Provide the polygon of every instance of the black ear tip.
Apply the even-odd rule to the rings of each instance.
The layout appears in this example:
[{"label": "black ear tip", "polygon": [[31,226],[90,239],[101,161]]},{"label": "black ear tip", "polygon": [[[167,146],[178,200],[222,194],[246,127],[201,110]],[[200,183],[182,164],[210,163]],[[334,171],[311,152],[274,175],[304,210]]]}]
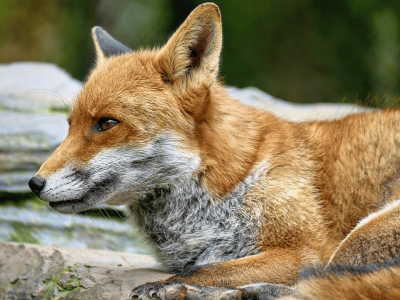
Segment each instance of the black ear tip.
[{"label": "black ear tip", "polygon": [[99,26],[96,26],[92,28],[92,30],[93,40],[98,47],[102,53],[103,57],[109,57],[113,56],[122,55],[122,54],[132,52],[132,50],[118,41],[113,38],[109,33]]},{"label": "black ear tip", "polygon": [[108,36],[108,34],[102,27],[98,26],[94,26],[92,29],[92,34],[96,36],[103,34],[107,34]]}]

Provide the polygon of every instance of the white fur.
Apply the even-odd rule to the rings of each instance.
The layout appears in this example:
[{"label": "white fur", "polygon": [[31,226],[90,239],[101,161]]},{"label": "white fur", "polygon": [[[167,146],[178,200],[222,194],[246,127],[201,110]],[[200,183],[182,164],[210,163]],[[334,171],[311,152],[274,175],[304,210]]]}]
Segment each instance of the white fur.
[{"label": "white fur", "polygon": [[74,172],[70,167],[66,166],[56,173],[46,179],[46,183],[44,188],[41,192],[40,197],[42,201],[52,202],[73,199],[77,199],[83,196],[86,189],[90,186],[84,186],[84,182],[80,181],[73,177]]},{"label": "white fur", "polygon": [[382,215],[395,208],[395,207],[400,205],[400,200],[395,200],[397,201],[393,201],[387,204],[381,209],[369,214],[369,215],[362,219],[353,230],[353,231],[362,226],[366,224],[376,218]]}]

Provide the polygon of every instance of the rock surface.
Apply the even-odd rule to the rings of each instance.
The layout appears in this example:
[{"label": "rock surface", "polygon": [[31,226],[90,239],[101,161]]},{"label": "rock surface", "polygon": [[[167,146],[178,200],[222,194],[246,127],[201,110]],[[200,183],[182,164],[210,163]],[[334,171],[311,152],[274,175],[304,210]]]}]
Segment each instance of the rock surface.
[{"label": "rock surface", "polygon": [[161,271],[162,267],[153,257],[135,254],[105,251],[81,250],[47,246],[46,247],[19,243],[0,243],[0,300],[7,299],[100,299],[125,299],[132,288],[148,282],[166,279],[172,275]]},{"label": "rock surface", "polygon": [[48,110],[51,107],[57,109],[64,109],[66,104],[68,106],[80,90],[82,85],[79,81],[71,77],[67,72],[53,64],[48,63],[26,62],[17,62],[9,64],[0,64],[0,107],[7,110],[28,111],[36,111],[40,112]]},{"label": "rock surface", "polygon": [[228,91],[232,97],[237,99],[246,104],[261,109],[266,110],[281,118],[294,122],[317,121],[328,121],[342,118],[348,115],[375,110],[373,109],[351,104],[326,103],[304,104],[299,104],[293,103],[276,98],[254,87],[249,87],[241,89],[234,87],[228,87]]},{"label": "rock surface", "polygon": [[141,237],[138,231],[125,220],[122,212],[118,212],[121,216],[107,216],[114,210],[110,210],[109,213],[102,209],[104,217],[97,211],[100,216],[92,216],[84,214],[78,215],[63,215],[49,208],[45,203],[35,199],[29,200],[14,207],[11,203],[0,205],[0,241],[5,241],[28,242],[43,245],[59,245],[57,246],[79,249],[99,249],[142,254],[154,254],[152,249]]},{"label": "rock surface", "polygon": [[27,180],[34,175],[40,166],[51,153],[62,141],[67,136],[68,128],[65,114],[66,108],[73,100],[83,85],[63,70],[52,64],[44,63],[13,63],[0,65],[0,173],[0,191],[17,192],[28,192]]}]

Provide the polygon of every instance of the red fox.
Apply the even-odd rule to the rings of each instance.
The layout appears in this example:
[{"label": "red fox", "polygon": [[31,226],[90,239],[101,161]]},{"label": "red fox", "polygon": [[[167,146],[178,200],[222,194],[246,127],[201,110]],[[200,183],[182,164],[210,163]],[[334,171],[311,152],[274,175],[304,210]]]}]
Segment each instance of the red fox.
[{"label": "red fox", "polygon": [[[68,119],[70,127],[68,136],[29,182],[32,191],[55,210],[64,213],[75,213],[103,203],[126,204],[131,219],[154,245],[168,270],[177,274],[166,281],[151,283],[135,288],[129,297],[136,299],[266,299],[277,296],[306,299],[343,299],[352,293],[360,293],[367,300],[385,294],[400,300],[400,273],[398,256],[400,247],[399,209],[400,183],[400,114],[398,110],[373,111],[327,122],[290,123],[267,112],[249,107],[230,97],[217,78],[222,41],[222,27],[220,10],[215,4],[206,3],[197,7],[164,46],[158,49],[134,51],[120,43],[98,26],[92,30],[97,54],[97,63],[72,107]],[[318,267],[301,276],[298,272],[309,266]]]}]

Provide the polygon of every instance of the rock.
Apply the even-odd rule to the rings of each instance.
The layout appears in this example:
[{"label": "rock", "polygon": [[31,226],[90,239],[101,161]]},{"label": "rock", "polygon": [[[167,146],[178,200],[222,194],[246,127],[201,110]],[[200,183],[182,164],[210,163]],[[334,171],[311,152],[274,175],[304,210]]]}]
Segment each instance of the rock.
[{"label": "rock", "polygon": [[18,193],[22,192],[26,192],[29,190],[25,187],[27,186],[27,182],[35,175],[36,171],[8,171],[4,172],[4,171],[0,173],[0,191],[14,192]]},{"label": "rock", "polygon": [[109,213],[102,209],[102,213],[106,217],[97,216],[92,215],[96,211],[99,215],[99,210],[95,210],[91,212],[92,216],[84,214],[76,215],[63,215],[51,209],[43,202],[37,199],[33,199],[24,203],[19,203],[18,206],[13,206],[9,200],[9,205],[4,204],[0,206],[0,241],[10,241],[36,243],[43,245],[56,245],[64,247],[79,249],[100,249],[141,254],[150,254],[154,255],[154,251],[141,236],[139,232],[128,222],[123,218],[123,213],[120,212],[121,217],[115,216],[111,218],[109,214],[118,208],[109,209]]},{"label": "rock", "polygon": [[105,251],[71,249],[51,246],[41,246],[28,244],[10,243],[0,243],[0,299],[114,299],[125,299],[132,288],[148,282],[166,279],[172,275],[162,271],[162,266],[152,257],[144,255]]},{"label": "rock", "polygon": [[66,117],[55,114],[49,115],[19,113],[11,111],[0,111],[0,118],[1,122],[0,131],[0,151],[21,151],[25,152],[40,151],[50,151],[57,147],[65,138],[68,132],[68,125]]},{"label": "rock", "polygon": [[38,111],[40,112],[47,111],[50,107],[56,109],[64,109],[66,104],[70,104],[80,90],[82,86],[81,82],[71,77],[67,72],[53,64],[48,63],[26,62],[16,62],[9,64],[0,64],[0,107],[4,109],[16,111]]},{"label": "rock", "polygon": [[269,111],[275,115],[282,118],[293,122],[316,121],[325,121],[343,118],[348,115],[354,114],[367,111],[372,111],[373,109],[351,104],[324,103],[306,104],[299,104],[293,103],[276,98],[254,87],[249,87],[241,89],[234,87],[228,87],[228,90],[231,96],[250,106]]},{"label": "rock", "polygon": [[29,192],[27,182],[36,172],[40,166],[54,150],[65,138],[68,132],[68,126],[65,113],[66,104],[70,105],[81,88],[82,84],[63,70],[52,64],[44,63],[13,63],[0,66],[0,173],[0,191],[17,192]]}]

